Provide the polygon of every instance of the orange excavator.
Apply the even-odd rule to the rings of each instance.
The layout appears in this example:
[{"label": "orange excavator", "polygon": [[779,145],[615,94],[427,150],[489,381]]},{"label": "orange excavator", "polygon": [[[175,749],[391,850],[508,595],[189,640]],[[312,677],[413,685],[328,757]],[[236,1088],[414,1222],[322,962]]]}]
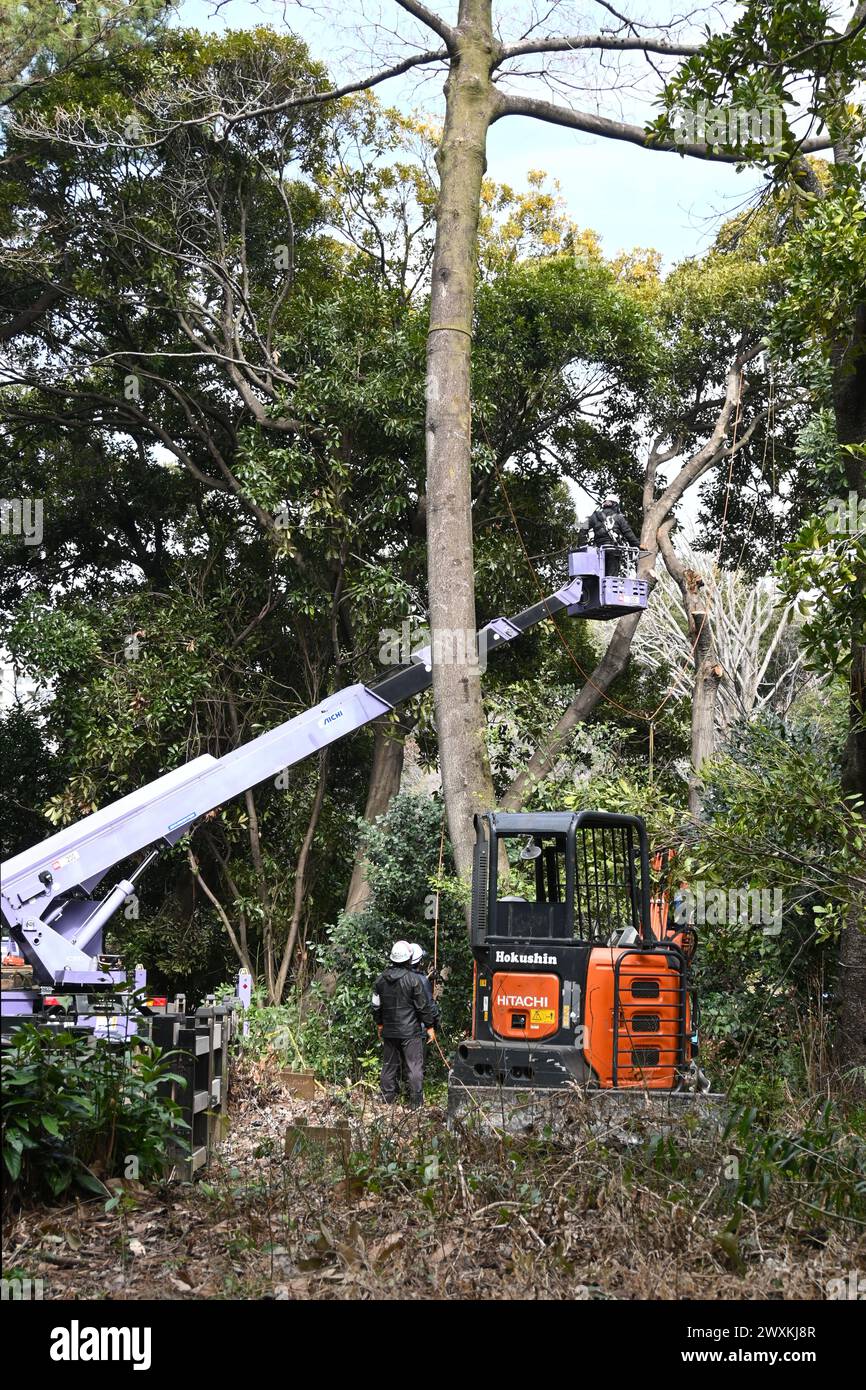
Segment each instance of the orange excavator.
[{"label": "orange excavator", "polygon": [[492,812],[477,816],[471,918],[474,977],[471,1036],[459,1045],[449,1077],[449,1106],[452,1116],[481,1101],[519,1099],[528,1093],[584,1088],[588,1092],[635,1092],[691,1096],[710,1087],[697,1066],[697,1006],[689,967],[697,943],[693,929],[677,922],[672,907],[670,855],[655,855],[652,865],[660,885],[653,889],[646,827],[640,816],[585,811],[519,814]]}]

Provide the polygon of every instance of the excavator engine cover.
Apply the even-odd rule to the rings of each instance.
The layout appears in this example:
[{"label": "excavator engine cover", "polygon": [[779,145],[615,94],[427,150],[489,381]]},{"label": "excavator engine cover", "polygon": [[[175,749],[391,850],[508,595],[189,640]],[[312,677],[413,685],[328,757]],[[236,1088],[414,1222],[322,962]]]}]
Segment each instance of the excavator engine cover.
[{"label": "excavator engine cover", "polygon": [[521,974],[500,972],[493,975],[491,990],[492,1000],[491,1019],[493,1032],[498,1038],[542,1040],[557,1032],[560,1025],[560,982],[557,976],[550,974]]}]

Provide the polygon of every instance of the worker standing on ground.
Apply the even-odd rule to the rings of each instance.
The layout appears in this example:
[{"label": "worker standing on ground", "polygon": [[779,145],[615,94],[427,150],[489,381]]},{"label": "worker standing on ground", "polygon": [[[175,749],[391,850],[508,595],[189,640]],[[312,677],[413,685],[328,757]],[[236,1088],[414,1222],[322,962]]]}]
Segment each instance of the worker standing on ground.
[{"label": "worker standing on ground", "polygon": [[[419,943],[409,943],[411,952],[411,968],[419,976],[433,1011],[434,1021],[432,1026],[434,1030],[438,1030],[441,1011],[439,1005],[435,999],[431,980],[423,966],[423,962],[427,954]],[[427,1032],[422,1023],[421,1028],[422,1036],[426,1036]]]},{"label": "worker standing on ground", "polygon": [[615,576],[623,573],[621,550],[626,547],[638,548],[639,544],[638,540],[621,508],[619,498],[611,493],[605,497],[601,508],[597,508],[590,516],[587,525],[589,544],[612,550],[614,553],[607,557],[606,571],[608,575]]},{"label": "worker standing on ground", "polygon": [[385,1102],[394,1103],[398,1098],[401,1076],[405,1078],[409,1106],[418,1107],[423,1103],[424,1036],[433,1041],[435,1016],[433,1003],[418,973],[411,968],[412,949],[406,941],[396,941],[390,953],[390,964],[374,983],[371,1003],[373,1015],[384,1050],[380,1087]]},{"label": "worker standing on ground", "polygon": [[[427,953],[417,942],[410,942],[411,958],[410,962],[412,970],[418,975],[424,988],[433,1011],[433,1032],[438,1032],[441,1014],[440,1007],[434,996],[432,982],[423,964]],[[426,1059],[426,1041],[432,1041],[429,1031],[422,1022],[418,1022]],[[406,1078],[404,1073],[404,1086],[408,1089]]]}]

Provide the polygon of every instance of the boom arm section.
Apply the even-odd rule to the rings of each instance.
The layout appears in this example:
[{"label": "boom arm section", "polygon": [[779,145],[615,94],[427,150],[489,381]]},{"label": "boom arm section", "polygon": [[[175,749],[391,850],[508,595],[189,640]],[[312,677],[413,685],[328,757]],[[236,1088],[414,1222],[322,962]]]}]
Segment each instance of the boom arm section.
[{"label": "boom arm section", "polygon": [[[2,913],[4,924],[19,944],[41,983],[55,986],[120,984],[124,975],[99,959],[104,925],[134,890],[134,882],[123,878],[99,901],[90,896],[111,869],[148,847],[154,852],[131,874],[134,880],[163,844],[172,845],[201,818],[231,799],[390,711],[394,706],[431,687],[432,665],[429,649],[423,650],[405,667],[396,668],[376,684],[348,686],[316,706],[218,758],[206,754],[90,815],[3,864]],[[583,580],[576,577],[553,595],[511,618],[496,618],[478,632],[479,657],[511,641],[542,620],[564,610],[579,611]]]}]

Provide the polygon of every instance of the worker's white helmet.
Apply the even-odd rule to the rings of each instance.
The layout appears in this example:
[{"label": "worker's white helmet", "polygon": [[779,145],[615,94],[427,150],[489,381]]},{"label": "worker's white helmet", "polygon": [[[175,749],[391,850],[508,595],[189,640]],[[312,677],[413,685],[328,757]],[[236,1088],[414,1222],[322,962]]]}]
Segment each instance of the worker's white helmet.
[{"label": "worker's white helmet", "polygon": [[603,499],[603,506],[618,506],[620,501],[619,497],[615,493],[610,493]]},{"label": "worker's white helmet", "polygon": [[404,940],[399,940],[393,944],[390,954],[390,959],[392,963],[399,964],[406,964],[411,960],[412,954],[412,949],[409,943]]},{"label": "worker's white helmet", "polygon": [[419,965],[424,957],[428,953],[419,945],[419,943],[409,943],[411,952],[411,963],[414,965]]}]

